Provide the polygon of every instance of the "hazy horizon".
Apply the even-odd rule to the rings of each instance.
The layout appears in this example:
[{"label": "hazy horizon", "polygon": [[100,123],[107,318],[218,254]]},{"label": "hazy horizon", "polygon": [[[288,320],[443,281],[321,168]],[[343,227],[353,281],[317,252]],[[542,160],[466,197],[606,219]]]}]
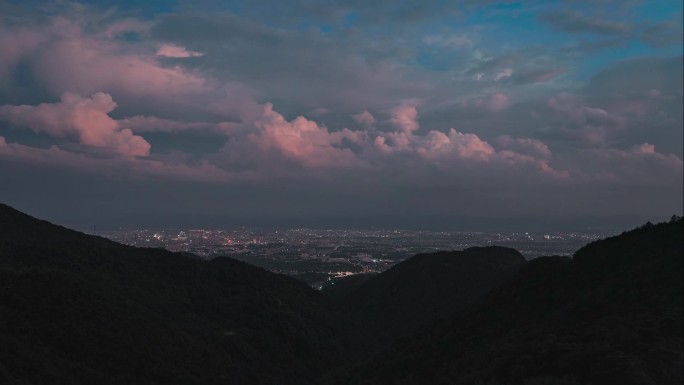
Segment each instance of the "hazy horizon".
[{"label": "hazy horizon", "polygon": [[668,221],[672,216],[662,217],[658,216],[648,217],[623,215],[619,216],[563,218],[533,217],[517,218],[475,217],[440,217],[428,216],[365,218],[361,217],[279,218],[268,217],[264,218],[219,216],[188,219],[188,215],[176,215],[172,212],[168,212],[159,217],[148,217],[144,219],[93,215],[86,217],[63,216],[58,208],[51,211],[34,212],[17,207],[13,207],[39,219],[47,220],[53,223],[86,233],[105,231],[146,229],[154,230],[187,229],[233,230],[244,228],[262,231],[271,231],[297,229],[328,230],[393,230],[473,232],[568,232],[591,232],[608,234],[631,230],[648,222],[656,223]]}]

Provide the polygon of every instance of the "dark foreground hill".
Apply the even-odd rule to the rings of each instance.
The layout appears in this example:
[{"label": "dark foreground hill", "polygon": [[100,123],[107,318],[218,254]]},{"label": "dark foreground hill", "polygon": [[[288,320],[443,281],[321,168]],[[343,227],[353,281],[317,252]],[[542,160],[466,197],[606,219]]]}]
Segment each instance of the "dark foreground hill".
[{"label": "dark foreground hill", "polygon": [[578,251],[573,259],[565,257],[543,257],[527,263],[513,279],[497,288],[469,309],[397,344],[364,365],[351,370],[338,383],[372,384],[679,384],[682,380],[682,306],[683,280],[682,219],[653,226],[649,224],[616,237],[592,243]]},{"label": "dark foreground hill", "polygon": [[98,237],[89,236],[32,218],[0,204],[0,384],[315,384],[333,366],[349,358],[348,337],[344,317],[318,293],[301,283],[227,258],[206,262],[158,249],[142,249],[124,246]]},{"label": "dark foreground hill", "polygon": [[[449,316],[462,310],[468,305],[480,299],[483,295],[509,278],[525,263],[525,259],[518,251],[509,248],[492,246],[493,247],[475,247],[461,251],[445,251],[427,254],[419,254],[364,282],[343,282],[339,285],[330,286],[330,294],[340,302],[365,325],[382,345],[392,340],[431,326],[436,320]],[[344,292],[343,296],[338,295],[340,291]],[[350,286],[344,288],[334,286]]]},{"label": "dark foreground hill", "polygon": [[336,294],[336,303],[299,282],[224,257],[208,262],[158,249],[132,248],[49,224],[0,204],[0,384],[492,384],[530,385],[549,384],[679,384],[682,379],[682,243],[682,219],[644,227],[583,247],[573,258],[545,257],[525,263],[513,249],[481,248],[417,256],[382,274],[356,282]]}]

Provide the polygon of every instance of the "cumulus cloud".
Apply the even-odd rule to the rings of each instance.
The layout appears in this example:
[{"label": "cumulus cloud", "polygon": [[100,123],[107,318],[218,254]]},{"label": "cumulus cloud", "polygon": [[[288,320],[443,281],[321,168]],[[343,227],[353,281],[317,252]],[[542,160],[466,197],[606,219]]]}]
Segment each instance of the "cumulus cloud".
[{"label": "cumulus cloud", "polygon": [[556,169],[550,165],[552,155],[550,149],[542,141],[526,138],[513,138],[509,136],[504,136],[497,139],[497,148],[474,133],[462,133],[451,127],[447,134],[439,131],[431,131],[423,137],[412,137],[412,148],[417,154],[430,159],[439,160],[443,163],[454,165],[465,162],[475,162],[480,165],[485,164],[514,169],[528,166],[541,175],[545,175],[555,178],[565,178],[569,177],[568,171]]},{"label": "cumulus cloud", "polygon": [[390,124],[400,129],[401,133],[410,134],[417,130],[419,127],[417,120],[418,115],[416,106],[410,103],[406,103],[394,108],[391,112]]},{"label": "cumulus cloud", "polygon": [[449,139],[456,153],[462,158],[486,159],[495,153],[494,149],[487,142],[483,141],[475,134],[467,134],[461,133],[452,128],[449,132]]},{"label": "cumulus cloud", "polygon": [[277,169],[279,173],[287,172],[285,160],[310,169],[337,169],[341,168],[361,170],[365,173],[387,168],[399,162],[413,168],[433,163],[461,167],[466,163],[479,164],[490,162],[498,163],[502,167],[514,167],[532,165],[543,174],[551,174],[555,172],[550,165],[551,153],[546,145],[534,139],[520,139],[507,137],[499,141],[499,149],[477,135],[452,128],[445,131],[431,130],[424,135],[418,134],[417,109],[414,105],[402,104],[388,111],[391,117],[388,123],[394,127],[395,131],[357,130],[344,129],[332,131],[315,121],[300,116],[289,121],[270,104],[266,102],[260,115],[249,121],[230,138],[223,152],[222,160],[216,160],[228,168],[235,167],[265,171]]},{"label": "cumulus cloud", "polygon": [[150,151],[150,144],[140,136],[134,135],[130,129],[120,127],[119,123],[108,115],[118,106],[109,95],[101,92],[88,97],[82,97],[76,94],[66,93],[62,95],[60,102],[54,103],[43,103],[36,106],[22,105],[17,106],[7,105],[0,107],[0,119],[6,120],[15,125],[29,128],[38,133],[45,133],[54,137],[65,138],[76,137],[80,143],[94,147],[110,149],[120,154],[128,156],[148,156]]},{"label": "cumulus cloud", "polygon": [[[157,62],[157,55],[149,52],[144,45],[128,44],[120,37],[126,33],[139,33],[149,28],[148,24],[129,20],[113,23],[93,32],[88,30],[87,16],[78,14],[71,17],[56,17],[43,24],[19,27],[0,24],[0,47],[7,59],[0,61],[0,80],[8,80],[9,71],[20,62],[29,70],[35,81],[57,95],[67,92],[87,94],[103,91],[113,94],[140,97],[170,98],[179,95],[190,95],[210,91],[212,80],[177,66],[167,67]],[[158,52],[167,56],[197,56],[195,52],[171,45],[162,45]]]},{"label": "cumulus cloud", "polygon": [[347,129],[335,132],[329,132],[326,127],[319,126],[316,122],[300,116],[289,122],[280,114],[273,110],[273,105],[268,103],[263,106],[263,114],[252,123],[258,132],[249,135],[249,139],[257,144],[262,151],[276,150],[286,157],[297,161],[308,166],[331,166],[348,165],[357,159],[351,150],[339,147],[344,139],[354,142],[359,141],[359,134]]},{"label": "cumulus cloud", "polygon": [[468,133],[462,133],[451,127],[447,133],[433,130],[429,132],[423,137],[414,137],[412,143],[413,147],[413,151],[425,157],[432,158],[440,157],[443,160],[448,158],[484,161],[492,157],[496,151],[489,143],[480,139],[477,135]]},{"label": "cumulus cloud", "polygon": [[547,145],[539,140],[527,138],[513,138],[507,135],[497,138],[496,142],[500,149],[515,151],[519,153],[536,157],[542,159],[550,159],[552,156],[551,152]]},{"label": "cumulus cloud", "polygon": [[547,145],[539,140],[528,138],[513,138],[507,135],[505,135],[497,138],[496,142],[499,149],[498,156],[507,162],[513,163],[530,165],[541,173],[549,175],[555,178],[568,178],[571,174],[566,170],[553,168],[550,163],[553,157],[552,153]]}]

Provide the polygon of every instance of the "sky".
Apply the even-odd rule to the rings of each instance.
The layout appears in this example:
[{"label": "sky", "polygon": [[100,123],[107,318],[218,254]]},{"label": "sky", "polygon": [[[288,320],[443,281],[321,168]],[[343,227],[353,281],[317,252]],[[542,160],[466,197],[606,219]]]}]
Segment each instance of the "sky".
[{"label": "sky", "polygon": [[682,2],[678,0],[508,1],[389,0],[193,1],[0,1],[0,201],[31,214],[75,228],[241,226],[494,228],[499,224],[557,226],[585,221],[664,220],[683,211]]}]

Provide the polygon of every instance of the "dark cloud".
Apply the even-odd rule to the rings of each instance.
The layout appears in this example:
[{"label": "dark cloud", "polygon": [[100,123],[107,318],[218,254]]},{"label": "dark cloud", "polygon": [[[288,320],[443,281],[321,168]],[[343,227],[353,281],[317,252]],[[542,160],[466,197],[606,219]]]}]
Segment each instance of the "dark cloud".
[{"label": "dark cloud", "polygon": [[644,94],[651,90],[656,89],[674,95],[681,95],[682,85],[682,68],[684,64],[683,57],[680,55],[675,57],[654,57],[640,58],[619,62],[595,75],[590,82],[586,93],[593,94],[618,96],[619,95]]},{"label": "dark cloud", "polygon": [[[214,15],[174,15],[165,17],[152,28],[152,35],[158,39],[183,45],[204,55],[182,63],[189,68],[201,69],[221,79],[246,83],[258,90],[282,110],[289,111],[295,103],[299,105],[301,113],[319,108],[346,107],[348,114],[365,108],[378,107],[378,102],[386,107],[388,98],[394,103],[426,90],[426,86],[410,79],[409,73],[377,53],[373,55],[369,46],[358,46],[351,42],[330,37],[311,31],[301,32],[269,28],[257,23],[246,21],[231,14]],[[367,54],[359,55],[359,49],[365,50]]]},{"label": "dark cloud", "polygon": [[585,54],[591,54],[608,51],[617,48],[623,47],[629,44],[630,39],[626,36],[616,36],[612,37],[603,38],[596,40],[581,40],[577,42],[573,42],[572,44],[566,44],[559,48],[559,51],[564,54],[570,55]]},{"label": "dark cloud", "polygon": [[288,24],[311,24],[313,19],[318,23],[324,23],[345,26],[356,24],[366,26],[379,25],[384,23],[399,24],[427,22],[433,21],[436,17],[445,18],[459,15],[466,9],[476,6],[485,6],[489,2],[461,1],[450,1],[430,0],[418,2],[401,2],[381,0],[375,1],[341,0],[334,1],[328,0],[320,1],[296,0],[282,3],[250,2],[244,3],[240,10],[246,15],[254,19],[260,20],[275,21]]},{"label": "dark cloud", "polygon": [[246,41],[263,46],[273,46],[282,43],[284,36],[280,36],[277,32],[257,23],[246,20],[231,13],[223,13],[215,14],[174,14],[163,16],[151,29],[152,36],[158,39],[178,42],[182,44],[194,44],[206,43],[210,44],[218,42],[228,45],[239,44]]},{"label": "dark cloud", "polygon": [[603,18],[591,17],[584,14],[578,11],[570,10],[563,10],[561,11],[554,11],[540,15],[540,19],[555,28],[562,31],[572,33],[589,33],[603,35],[621,35],[629,32],[634,28],[629,23],[614,21]]},{"label": "dark cloud", "polygon": [[512,76],[512,80],[518,84],[533,83],[538,83],[548,81],[566,72],[566,68],[550,67],[542,68],[536,67],[538,68],[527,68],[517,72],[515,76]]},{"label": "dark cloud", "polygon": [[683,34],[682,23],[680,19],[678,22],[672,21],[666,21],[648,26],[641,31],[640,37],[642,41],[651,46],[656,47],[665,47],[678,45],[682,45]]}]

